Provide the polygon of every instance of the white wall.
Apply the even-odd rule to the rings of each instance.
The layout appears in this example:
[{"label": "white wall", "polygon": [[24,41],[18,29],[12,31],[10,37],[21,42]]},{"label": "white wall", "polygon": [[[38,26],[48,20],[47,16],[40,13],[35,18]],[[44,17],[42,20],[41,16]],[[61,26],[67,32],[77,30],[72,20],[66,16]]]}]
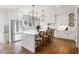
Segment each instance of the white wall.
[{"label": "white wall", "polygon": [[3,8],[0,8],[0,42],[4,42],[3,38],[4,32],[4,25],[8,25],[8,10]]},{"label": "white wall", "polygon": [[56,21],[58,22],[56,22],[57,26],[64,25],[68,25],[69,21],[69,13],[75,13],[75,6],[61,6],[58,8],[57,19]]}]

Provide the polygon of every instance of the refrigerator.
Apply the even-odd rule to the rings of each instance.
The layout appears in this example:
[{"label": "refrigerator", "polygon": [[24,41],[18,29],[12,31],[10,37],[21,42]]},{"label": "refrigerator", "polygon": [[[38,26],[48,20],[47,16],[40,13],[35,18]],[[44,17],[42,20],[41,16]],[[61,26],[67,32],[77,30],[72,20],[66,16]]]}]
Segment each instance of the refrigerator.
[{"label": "refrigerator", "polygon": [[13,42],[21,40],[21,36],[22,26],[22,21],[20,20],[11,20],[11,39]]}]

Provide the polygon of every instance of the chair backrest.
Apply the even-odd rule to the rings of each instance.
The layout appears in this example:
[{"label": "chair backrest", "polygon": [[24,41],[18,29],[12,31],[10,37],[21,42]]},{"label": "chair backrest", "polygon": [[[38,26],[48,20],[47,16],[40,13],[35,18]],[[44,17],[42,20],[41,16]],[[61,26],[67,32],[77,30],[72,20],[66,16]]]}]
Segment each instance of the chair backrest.
[{"label": "chair backrest", "polygon": [[42,36],[40,37],[44,36],[44,31],[39,31],[39,36]]},{"label": "chair backrest", "polygon": [[48,34],[52,34],[52,29],[47,29],[46,32]]}]

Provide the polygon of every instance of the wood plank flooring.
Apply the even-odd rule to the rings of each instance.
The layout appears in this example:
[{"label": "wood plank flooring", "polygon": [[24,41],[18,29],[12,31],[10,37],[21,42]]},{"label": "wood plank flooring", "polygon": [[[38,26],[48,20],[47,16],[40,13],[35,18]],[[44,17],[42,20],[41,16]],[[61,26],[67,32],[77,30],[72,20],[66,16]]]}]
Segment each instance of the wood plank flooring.
[{"label": "wood plank flooring", "polygon": [[77,54],[78,52],[78,48],[77,50],[75,41],[66,40],[62,39],[54,39],[52,42],[47,44],[47,46],[44,45],[43,47],[43,45],[37,48],[36,49],[36,53],[49,54]]},{"label": "wood plank flooring", "polygon": [[[77,46],[76,45],[75,41],[66,40],[62,39],[55,39],[55,38],[50,42],[49,42],[46,44],[44,44],[36,48],[36,54],[77,54],[79,49],[75,47]],[[21,41],[18,42],[10,44],[9,43],[5,44],[0,44],[0,54],[33,54],[31,52],[21,47]]]},{"label": "wood plank flooring", "polygon": [[21,40],[20,42],[16,42],[11,44],[7,43],[9,44],[0,44],[0,54],[27,54],[31,53],[31,52],[27,50],[22,47],[21,46]]}]

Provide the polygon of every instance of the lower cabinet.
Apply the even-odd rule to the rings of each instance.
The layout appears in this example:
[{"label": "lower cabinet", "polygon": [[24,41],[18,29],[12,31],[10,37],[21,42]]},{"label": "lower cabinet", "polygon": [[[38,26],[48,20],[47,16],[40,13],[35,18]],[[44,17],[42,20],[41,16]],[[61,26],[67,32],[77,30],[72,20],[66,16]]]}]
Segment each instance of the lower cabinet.
[{"label": "lower cabinet", "polygon": [[76,39],[76,32],[74,31],[67,31],[55,30],[55,37],[58,38],[62,38],[74,40]]},{"label": "lower cabinet", "polygon": [[76,40],[76,31],[69,31],[69,36],[68,34],[69,39]]},{"label": "lower cabinet", "polygon": [[21,33],[17,34],[19,33],[15,33],[14,35],[13,33],[13,41],[16,41],[21,40]]},{"label": "lower cabinet", "polygon": [[4,33],[3,38],[3,43],[8,43],[9,39],[9,34],[8,33]]},{"label": "lower cabinet", "polygon": [[22,39],[22,47],[23,47],[28,50],[34,53],[35,53],[35,35],[33,34],[26,33],[22,33],[22,37],[21,35]]}]

